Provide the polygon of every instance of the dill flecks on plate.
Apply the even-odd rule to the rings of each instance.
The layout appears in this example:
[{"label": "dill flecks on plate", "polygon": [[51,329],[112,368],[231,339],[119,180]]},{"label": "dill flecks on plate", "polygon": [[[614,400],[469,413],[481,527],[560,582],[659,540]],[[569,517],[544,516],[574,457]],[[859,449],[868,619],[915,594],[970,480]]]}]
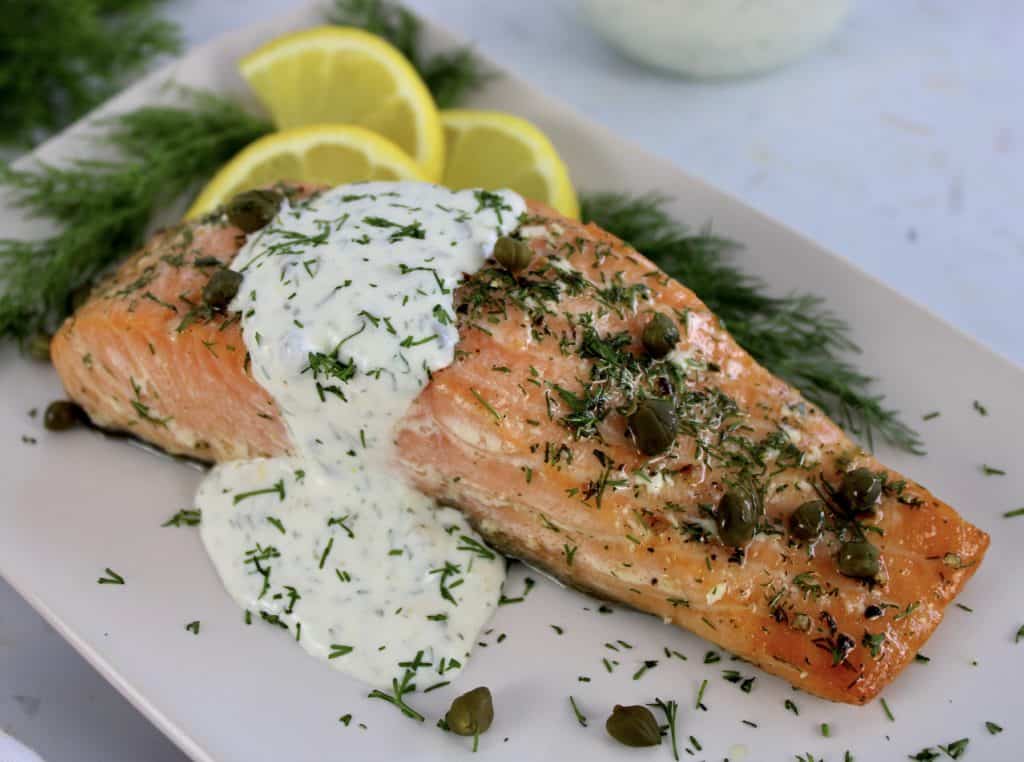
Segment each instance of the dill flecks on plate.
[{"label": "dill flecks on plate", "polygon": [[82,0],[75,2],[34,2],[23,0],[12,5],[4,15],[4,40],[0,54],[0,110],[4,115],[0,128],[0,143],[28,144],[66,125],[115,93],[131,75],[135,74],[156,55],[176,52],[180,47],[180,35],[173,23],[156,18],[155,12],[161,0]]},{"label": "dill flecks on plate", "polygon": [[56,225],[56,233],[39,240],[0,240],[0,264],[3,268],[0,302],[0,337],[22,340],[36,333],[52,331],[69,312],[69,298],[76,289],[88,285],[97,274],[139,245],[154,213],[172,202],[195,183],[203,179],[244,146],[269,131],[270,126],[227,99],[212,94],[187,91],[181,95],[186,104],[177,107],[149,106],[107,120],[107,130],[96,140],[101,147],[116,149],[120,158],[103,162],[84,160],[61,166],[40,163],[27,169],[0,168],[0,183],[11,189],[14,203],[30,217],[43,219]]},{"label": "dill flecks on plate", "polygon": [[824,307],[820,298],[803,293],[778,298],[768,294],[763,283],[744,273],[727,259],[741,247],[737,243],[706,232],[695,233],[675,221],[663,210],[667,200],[657,195],[637,196],[602,192],[581,198],[581,219],[595,224],[623,239],[700,297],[723,323],[739,344],[767,369],[798,387],[809,399],[870,444],[876,431],[892,444],[912,452],[921,452],[919,435],[901,420],[898,413],[883,406],[883,398],[871,392],[872,379],[856,369],[844,355],[859,350],[849,337],[846,324]]}]

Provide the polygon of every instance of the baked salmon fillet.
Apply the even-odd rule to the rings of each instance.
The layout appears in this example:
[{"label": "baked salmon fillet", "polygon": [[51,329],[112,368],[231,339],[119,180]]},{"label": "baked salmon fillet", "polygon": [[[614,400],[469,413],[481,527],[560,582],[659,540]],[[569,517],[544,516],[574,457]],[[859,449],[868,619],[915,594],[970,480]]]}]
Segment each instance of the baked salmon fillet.
[{"label": "baked salmon fillet", "polygon": [[[924,488],[881,464],[793,388],[756,364],[697,297],[619,239],[531,202],[520,232],[535,253],[528,269],[515,275],[492,261],[465,281],[456,294],[460,339],[453,365],[435,374],[395,432],[402,467],[419,490],[459,509],[495,548],[543,568],[572,587],[649,612],[690,631],[812,694],[857,705],[871,700],[911,661],[983,558],[990,539]],[[283,454],[291,444],[273,400],[251,377],[237,314],[210,311],[200,293],[214,271],[233,259],[246,235],[220,217],[163,230],[118,270],[62,327],[52,342],[52,358],[69,395],[102,427],[128,431],[170,452],[215,461]],[[657,312],[661,331],[644,334]],[[653,351],[677,330],[678,342]]]}]

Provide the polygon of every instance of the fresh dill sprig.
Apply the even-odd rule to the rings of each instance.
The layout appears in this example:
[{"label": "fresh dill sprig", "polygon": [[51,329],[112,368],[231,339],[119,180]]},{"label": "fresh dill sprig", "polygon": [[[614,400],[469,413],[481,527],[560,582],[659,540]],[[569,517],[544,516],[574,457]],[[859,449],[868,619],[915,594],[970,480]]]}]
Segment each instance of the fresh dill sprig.
[{"label": "fresh dill sprig", "polygon": [[180,32],[174,24],[156,17],[155,12],[162,0],[13,0],[13,4],[5,4],[3,42],[0,46],[0,108],[5,118],[0,122],[0,143],[25,144],[33,142],[71,122],[116,92],[123,83],[159,54],[176,52],[180,47]]},{"label": "fresh dill sprig", "polygon": [[439,108],[448,108],[458,104],[467,94],[483,85],[490,77],[479,60],[467,47],[444,53],[425,54],[420,46],[421,24],[417,17],[399,4],[382,0],[337,0],[327,18],[331,23],[362,28],[387,40],[406,56],[423,79]]},{"label": "fresh dill sprig", "polygon": [[119,158],[108,161],[80,160],[61,166],[40,163],[23,170],[0,165],[0,183],[12,191],[13,203],[31,217],[53,222],[57,231],[49,237],[37,240],[0,239],[0,337],[22,340],[35,333],[52,331],[69,312],[69,297],[77,288],[88,285],[103,268],[121,259],[142,242],[143,235],[155,212],[173,201],[249,143],[269,131],[270,126],[227,99],[208,93],[183,91],[181,107],[149,106],[103,121],[104,130],[96,139],[103,149],[116,149]]},{"label": "fresh dill sprig", "polygon": [[659,698],[655,698],[653,703],[647,705],[653,708],[657,708],[661,710],[665,716],[666,722],[668,727],[674,759],[678,762],[679,758],[677,739],[677,724],[678,706],[677,702],[673,700],[665,701]]},{"label": "fresh dill sprig", "polygon": [[849,337],[847,325],[823,305],[821,298],[803,293],[779,297],[769,295],[763,282],[742,271],[729,259],[741,246],[708,231],[694,232],[672,219],[664,209],[666,199],[657,195],[633,196],[615,193],[595,193],[583,196],[581,219],[596,224],[632,245],[670,275],[695,292],[716,314],[739,344],[766,368],[798,387],[804,395],[872,446],[875,432],[902,449],[919,454],[921,442],[916,432],[902,421],[898,412],[884,406],[882,396],[870,392],[873,379],[857,369],[846,356],[859,350]]}]

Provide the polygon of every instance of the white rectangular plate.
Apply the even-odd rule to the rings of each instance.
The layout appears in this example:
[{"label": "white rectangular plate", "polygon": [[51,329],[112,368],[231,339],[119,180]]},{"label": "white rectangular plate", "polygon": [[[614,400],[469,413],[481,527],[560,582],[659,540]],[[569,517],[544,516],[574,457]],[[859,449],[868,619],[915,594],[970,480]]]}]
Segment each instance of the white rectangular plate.
[{"label": "white rectangular plate", "polygon": [[[678,218],[696,225],[712,221],[717,232],[749,245],[741,264],[780,293],[801,290],[819,294],[853,325],[854,338],[865,348],[859,364],[882,379],[880,390],[921,429],[930,454],[920,458],[880,447],[882,459],[928,486],[994,537],[988,558],[960,600],[974,612],[954,607],[925,650],[932,662],[911,665],[885,694],[896,720],[891,723],[877,704],[861,708],[834,705],[803,694],[745,664],[703,664],[707,643],[655,619],[622,609],[599,615],[596,601],[542,580],[524,604],[501,607],[471,664],[456,685],[414,698],[429,720],[420,726],[384,702],[366,700],[366,688],[306,656],[272,627],[244,625],[241,614],[222,589],[194,530],[159,527],[170,514],[190,504],[199,471],[132,446],[80,432],[52,436],[26,414],[62,394],[53,369],[23,361],[8,349],[0,355],[2,452],[7,486],[0,501],[0,571],[87,659],[187,753],[198,760],[447,760],[468,757],[468,742],[433,727],[454,694],[478,685],[490,685],[496,702],[496,722],[480,743],[489,760],[671,758],[667,747],[641,753],[618,746],[606,736],[602,725],[613,705],[648,702],[657,697],[678,700],[681,747],[694,735],[704,748],[689,759],[788,760],[798,753],[838,762],[848,748],[860,762],[903,759],[924,747],[970,737],[969,760],[1018,760],[1020,687],[1024,680],[1024,644],[1014,647],[1014,634],[1024,619],[1019,579],[1024,519],[1002,519],[1001,513],[1024,504],[1022,449],[1024,372],[817,245],[585,120],[524,82],[505,76],[490,83],[474,104],[518,113],[536,122],[552,137],[581,189],[664,193]],[[133,86],[103,108],[108,113],[175,98],[163,85],[170,79],[247,98],[234,66],[239,57],[272,36],[320,21],[314,7],[282,19],[252,27],[199,48],[168,69]],[[85,155],[88,127],[79,125],[41,147],[36,155],[49,160]],[[16,210],[0,208],[4,236],[25,235],[34,229]],[[721,678],[722,667],[758,676],[749,695]],[[125,576],[125,586],[96,585],[106,566]],[[455,45],[449,34],[430,28],[431,47]],[[579,727],[568,704],[573,694],[590,725]],[[507,582],[510,596],[521,589],[524,570],[518,567]],[[983,477],[981,463],[1007,468],[1006,477]],[[707,712],[694,709],[696,693],[705,678]],[[660,661],[638,681],[631,678],[646,658]],[[634,647],[613,652],[603,644],[622,639]],[[985,732],[986,719],[1007,728],[1000,736]],[[605,656],[622,663],[611,675],[601,663]],[[193,619],[203,622],[198,637],[183,629]],[[942,417],[921,423],[921,413],[941,409]],[[665,659],[666,645],[689,657]],[[985,418],[971,408],[976,399],[989,409]],[[783,708],[787,698],[799,707],[799,717]],[[821,737],[820,722],[831,725],[831,738]],[[348,712],[355,718],[348,728],[337,719]],[[22,434],[38,438],[34,446],[21,442]]]}]

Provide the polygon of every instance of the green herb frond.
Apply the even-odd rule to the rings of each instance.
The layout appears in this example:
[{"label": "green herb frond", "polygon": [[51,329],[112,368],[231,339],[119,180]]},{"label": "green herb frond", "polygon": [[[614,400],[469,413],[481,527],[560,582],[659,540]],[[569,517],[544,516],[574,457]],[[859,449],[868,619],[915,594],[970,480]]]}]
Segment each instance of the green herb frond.
[{"label": "green herb frond", "polygon": [[181,194],[208,175],[240,149],[270,130],[270,126],[230,101],[212,94],[184,91],[184,104],[178,107],[150,106],[107,120],[97,141],[105,148],[115,148],[119,157],[105,162],[82,160],[60,166],[42,163],[20,170],[0,165],[0,183],[11,190],[14,204],[29,216],[55,223],[56,233],[38,240],[0,239],[0,336],[22,340],[37,332],[52,331],[69,312],[69,297],[76,288],[89,284],[105,267],[119,260],[140,244],[154,212],[175,201]]},{"label": "green herb frond", "polygon": [[457,105],[465,96],[485,83],[491,76],[469,48],[461,48],[450,52],[425,54],[420,46],[421,24],[415,15],[398,4],[384,0],[337,0],[327,19],[335,24],[358,27],[384,38],[406,56],[421,76],[440,108],[447,108]]},{"label": "green herb frond", "polygon": [[155,16],[160,0],[15,0],[13,5],[5,5],[3,42],[0,46],[0,107],[5,117],[0,124],[0,143],[30,143],[74,120],[110,96],[156,55],[175,52],[180,48],[180,35],[176,25]]},{"label": "green herb frond", "polygon": [[782,297],[771,296],[761,281],[741,271],[729,258],[741,248],[739,244],[706,231],[695,232],[674,221],[663,208],[667,199],[656,195],[635,196],[613,193],[597,193],[582,197],[582,220],[593,222],[627,242],[697,294],[720,319],[736,340],[766,368],[798,387],[811,400],[872,447],[875,432],[894,445],[912,452],[920,452],[921,442],[916,432],[902,421],[897,412],[885,406],[883,397],[871,392],[872,378],[858,370],[847,357],[860,350],[849,336],[847,324],[826,308],[819,297],[800,293]]}]

